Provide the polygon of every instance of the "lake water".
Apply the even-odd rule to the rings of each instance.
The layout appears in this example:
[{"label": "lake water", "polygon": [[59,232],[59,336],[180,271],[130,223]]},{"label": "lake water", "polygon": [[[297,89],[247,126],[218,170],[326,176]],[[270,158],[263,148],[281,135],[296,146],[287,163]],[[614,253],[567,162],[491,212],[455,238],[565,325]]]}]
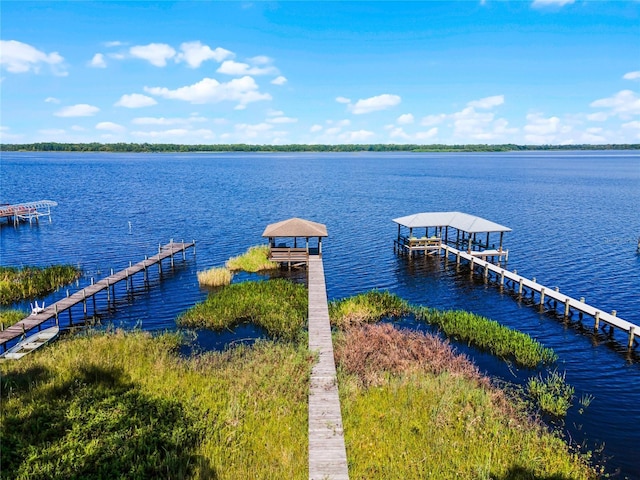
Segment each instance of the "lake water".
[{"label": "lake water", "polygon": [[[465,154],[360,153],[348,154],[130,154],[1,153],[0,202],[12,203],[48,199],[60,203],[52,211],[52,223],[41,219],[40,225],[2,226],[0,230],[1,265],[78,264],[85,273],[78,287],[109,274],[156,252],[160,242],[196,239],[198,249],[160,279],[152,276],[150,289],[138,288],[132,297],[119,292],[116,310],[102,312],[102,323],[153,330],[174,329],[176,316],[208,295],[198,287],[196,272],[215,266],[265,240],[260,237],[267,224],[296,216],[326,224],[330,236],[323,243],[325,273],[329,299],[338,299],[375,288],[390,290],[413,303],[473,311],[530,334],[559,354],[558,368],[576,389],[576,400],[562,428],[573,442],[601,452],[610,473],[620,472],[619,478],[640,478],[640,364],[637,354],[628,355],[625,335],[615,334],[613,339],[591,334],[592,320],[585,317],[584,329],[541,313],[494,287],[455,272],[455,263],[395,256],[392,247],[398,228],[390,219],[425,211],[463,211],[513,228],[504,238],[510,252],[508,268],[572,296],[608,311],[615,309],[620,317],[640,325],[640,258],[635,249],[640,230],[640,152],[548,152]],[[463,345],[456,345],[491,375],[519,384],[537,372],[523,371]],[[578,400],[585,395],[594,396],[591,405],[580,414]],[[244,326],[235,338],[252,337],[253,331]],[[217,347],[227,340],[209,335],[209,342]],[[47,305],[66,294],[60,291],[46,299]]]}]

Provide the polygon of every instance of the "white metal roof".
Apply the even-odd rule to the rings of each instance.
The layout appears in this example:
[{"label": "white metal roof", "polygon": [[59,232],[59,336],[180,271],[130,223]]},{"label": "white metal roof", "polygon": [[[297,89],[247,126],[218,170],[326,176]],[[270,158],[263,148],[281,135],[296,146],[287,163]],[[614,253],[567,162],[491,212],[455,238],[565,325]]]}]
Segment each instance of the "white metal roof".
[{"label": "white metal roof", "polygon": [[493,232],[507,232],[512,230],[510,228],[482,218],[464,213],[458,212],[426,212],[393,219],[394,223],[410,228],[442,227],[447,226],[470,233]]}]

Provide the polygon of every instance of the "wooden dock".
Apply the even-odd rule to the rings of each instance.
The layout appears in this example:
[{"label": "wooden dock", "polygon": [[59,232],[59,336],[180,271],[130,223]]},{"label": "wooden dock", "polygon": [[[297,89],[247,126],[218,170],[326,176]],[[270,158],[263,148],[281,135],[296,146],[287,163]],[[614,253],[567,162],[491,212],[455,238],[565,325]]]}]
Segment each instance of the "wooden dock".
[{"label": "wooden dock", "polygon": [[69,319],[71,323],[71,307],[82,303],[85,315],[87,311],[87,300],[93,299],[95,312],[95,295],[102,291],[106,290],[108,302],[116,295],[114,285],[122,281],[132,282],[135,274],[143,272],[146,282],[147,278],[147,269],[157,263],[161,272],[162,266],[162,260],[169,258],[173,267],[174,261],[174,256],[181,252],[184,260],[188,248],[195,247],[195,242],[172,242],[158,248],[158,253],[124,269],[88,286],[77,292],[45,308],[42,312],[31,315],[0,332],[0,344],[5,352],[8,342],[22,336],[34,328],[40,328],[42,324],[52,319],[58,323],[60,314],[67,310],[69,314]]},{"label": "wooden dock", "polygon": [[322,258],[313,254],[309,257],[308,272],[309,326],[309,349],[313,352],[317,352],[319,357],[312,370],[309,399],[309,480],[334,479],[349,479],[339,396],[338,391],[327,300],[325,279]]},{"label": "wooden dock", "polygon": [[56,202],[49,200],[40,200],[38,201],[21,203],[19,204],[4,204],[0,205],[0,219],[5,218],[16,226],[22,221],[26,222],[27,220],[30,224],[34,221],[39,222],[39,217],[48,217],[51,223],[51,207],[57,206]]},{"label": "wooden dock", "polygon": [[616,328],[621,330],[627,334],[628,338],[627,347],[632,348],[640,338],[640,326],[636,325],[617,316],[616,310],[609,313],[585,303],[584,298],[577,300],[560,292],[558,288],[550,288],[536,282],[535,278],[530,280],[520,275],[515,271],[511,272],[500,266],[449,246],[443,245],[445,259],[448,260],[450,255],[454,256],[458,266],[462,260],[468,263],[473,273],[479,272],[487,281],[493,277],[500,287],[509,287],[522,298],[530,294],[532,302],[544,308],[548,305],[555,309],[562,308],[564,317],[568,318],[576,311],[581,317],[586,314],[594,318],[594,330],[598,330],[602,324],[608,325],[611,329]]}]

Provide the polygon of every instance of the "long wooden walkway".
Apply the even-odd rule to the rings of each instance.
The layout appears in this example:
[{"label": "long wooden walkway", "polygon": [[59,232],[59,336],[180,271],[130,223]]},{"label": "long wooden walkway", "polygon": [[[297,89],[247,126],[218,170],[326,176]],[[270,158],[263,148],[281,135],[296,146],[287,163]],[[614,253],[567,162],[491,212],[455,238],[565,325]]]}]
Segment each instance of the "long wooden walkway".
[{"label": "long wooden walkway", "polygon": [[324,271],[321,257],[313,255],[309,257],[308,272],[309,326],[309,349],[318,353],[319,358],[312,370],[309,401],[309,480],[334,479],[349,479],[339,397],[328,309]]},{"label": "long wooden walkway", "polygon": [[631,348],[640,336],[640,326],[636,325],[617,316],[615,311],[609,313],[585,303],[584,299],[578,300],[562,293],[556,288],[550,288],[540,284],[533,280],[528,279],[514,272],[509,271],[500,266],[443,244],[446,258],[450,255],[454,256],[458,265],[462,259],[468,262],[472,271],[479,270],[486,280],[490,274],[494,275],[499,285],[504,286],[506,282],[521,296],[529,291],[533,300],[534,293],[538,295],[536,303],[543,307],[551,301],[562,306],[564,310],[564,316],[567,317],[574,311],[594,317],[594,329],[598,330],[601,322],[624,331],[628,336],[628,347]]},{"label": "long wooden walkway", "polygon": [[0,332],[0,343],[4,351],[8,342],[21,336],[32,329],[40,326],[45,322],[52,319],[58,320],[59,314],[82,302],[86,314],[86,301],[105,289],[109,298],[110,294],[110,287],[124,280],[128,281],[135,273],[145,272],[145,279],[147,268],[158,263],[160,268],[162,260],[170,257],[173,266],[173,256],[182,251],[184,257],[186,249],[195,247],[195,242],[171,242],[159,248],[157,254],[116,273],[113,273],[109,276],[45,308],[42,312],[31,315]]}]

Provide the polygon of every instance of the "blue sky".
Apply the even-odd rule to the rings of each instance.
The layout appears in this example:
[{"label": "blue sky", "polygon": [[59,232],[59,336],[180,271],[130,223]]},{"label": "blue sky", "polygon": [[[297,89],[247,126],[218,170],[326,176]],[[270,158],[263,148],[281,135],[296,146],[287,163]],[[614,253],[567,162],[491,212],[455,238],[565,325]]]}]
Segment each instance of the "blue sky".
[{"label": "blue sky", "polygon": [[237,143],[268,144],[305,143],[446,143],[512,143],[525,144],[640,143],[640,2],[567,0],[422,2],[274,2],[140,1],[118,2],[3,0],[0,7],[0,138],[3,143],[60,142]]}]

